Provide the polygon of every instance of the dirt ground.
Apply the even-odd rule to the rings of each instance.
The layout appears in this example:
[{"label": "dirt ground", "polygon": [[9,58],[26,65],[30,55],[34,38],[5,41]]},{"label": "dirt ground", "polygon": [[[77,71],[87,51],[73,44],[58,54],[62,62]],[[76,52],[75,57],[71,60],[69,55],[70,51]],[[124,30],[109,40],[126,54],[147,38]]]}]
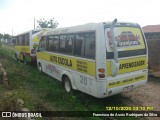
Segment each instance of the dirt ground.
[{"label": "dirt ground", "polygon": [[[138,106],[145,107],[149,106],[153,107],[153,110],[156,111],[160,111],[160,77],[157,77],[149,76],[147,84],[144,86],[134,90],[126,94],[123,95],[130,99],[126,101],[129,106]],[[160,117],[148,117],[146,118],[143,119],[150,120],[160,120]]]}]

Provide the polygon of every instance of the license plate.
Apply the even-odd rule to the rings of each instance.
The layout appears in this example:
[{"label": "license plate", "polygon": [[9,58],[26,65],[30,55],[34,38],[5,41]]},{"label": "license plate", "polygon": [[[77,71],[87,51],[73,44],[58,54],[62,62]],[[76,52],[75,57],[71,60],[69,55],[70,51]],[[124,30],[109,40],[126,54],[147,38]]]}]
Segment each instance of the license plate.
[{"label": "license plate", "polygon": [[125,93],[133,90],[133,85],[125,87],[124,87],[122,92],[124,92]]}]

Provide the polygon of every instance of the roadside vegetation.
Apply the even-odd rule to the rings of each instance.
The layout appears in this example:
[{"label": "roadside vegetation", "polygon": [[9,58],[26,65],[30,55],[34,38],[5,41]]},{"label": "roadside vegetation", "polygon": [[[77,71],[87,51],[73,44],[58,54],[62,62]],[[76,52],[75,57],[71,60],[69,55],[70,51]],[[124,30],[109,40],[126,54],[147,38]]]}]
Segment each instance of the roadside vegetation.
[{"label": "roadside vegetation", "polygon": [[[36,65],[32,66],[28,65],[24,65],[24,64],[19,62],[14,59],[14,48],[5,45],[1,45],[0,48],[0,61],[7,72],[8,80],[9,81],[9,85],[7,86],[0,84],[0,111],[8,110],[8,111],[12,110],[16,110],[19,109],[19,105],[16,104],[15,101],[18,98],[23,99],[25,103],[24,107],[26,107],[31,111],[106,111],[106,107],[109,106],[128,106],[125,104],[125,100],[130,98],[124,97],[124,96],[120,94],[107,98],[102,99],[98,99],[78,91],[75,91],[69,94],[65,92],[64,88],[62,86],[61,82],[60,82],[49,76],[43,73],[40,73],[37,68]],[[109,119],[128,120],[137,120],[138,118],[133,117],[129,117],[125,118],[123,117],[120,117],[116,118],[111,118]],[[100,120],[104,118],[101,118],[95,117],[85,118],[81,117],[77,118],[67,118],[70,119],[77,119]],[[54,119],[52,118],[48,118],[48,119]],[[67,119],[65,118],[60,118],[63,119]]]}]

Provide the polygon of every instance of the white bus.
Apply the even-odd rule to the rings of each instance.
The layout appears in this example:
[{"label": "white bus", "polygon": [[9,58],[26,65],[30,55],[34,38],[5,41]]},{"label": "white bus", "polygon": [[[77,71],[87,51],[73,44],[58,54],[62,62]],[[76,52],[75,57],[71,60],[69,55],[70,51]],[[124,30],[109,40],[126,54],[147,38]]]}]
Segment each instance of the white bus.
[{"label": "white bus", "polygon": [[74,90],[78,90],[98,98],[102,98],[106,97],[123,92],[127,92],[136,88],[144,85],[147,81],[148,71],[147,67],[148,61],[148,54],[146,41],[143,33],[141,28],[138,24],[134,23],[123,22],[119,22],[115,19],[113,22],[93,23],[71,27],[54,29],[43,34],[40,41],[37,56],[37,61],[38,69],[57,79],[62,82],[66,91],[69,92],[73,89]]},{"label": "white bus", "polygon": [[18,60],[20,60],[24,62],[25,63],[29,62],[33,62],[37,60],[36,57],[36,49],[39,43],[40,39],[40,37],[44,31],[48,30],[49,29],[44,29],[45,28],[41,29],[36,29],[32,30],[19,34],[14,38],[16,38],[15,43],[15,58]]}]

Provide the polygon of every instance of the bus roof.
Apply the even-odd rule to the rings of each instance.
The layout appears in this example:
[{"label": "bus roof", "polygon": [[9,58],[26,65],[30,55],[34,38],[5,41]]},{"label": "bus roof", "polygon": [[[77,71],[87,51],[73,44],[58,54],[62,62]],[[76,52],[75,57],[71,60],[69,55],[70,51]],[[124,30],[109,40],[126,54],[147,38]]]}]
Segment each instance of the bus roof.
[{"label": "bus roof", "polygon": [[92,31],[96,29],[96,24],[94,23],[89,23],[87,24],[81,25],[69,27],[60,28],[56,28],[44,33],[43,35],[47,35],[60,34],[72,33],[86,31]]},{"label": "bus roof", "polygon": [[46,30],[50,30],[52,28],[40,28],[38,29],[34,29],[26,31],[22,33],[15,35],[17,36],[22,35],[28,33],[32,31],[37,31]]},{"label": "bus roof", "polygon": [[[53,35],[64,34],[73,33],[86,31],[90,32],[88,31],[92,31],[96,30],[97,25],[107,26],[111,26],[109,25],[113,22],[100,22],[98,23],[89,23],[81,25],[74,26],[70,27],[56,28],[50,29],[50,30],[43,33],[42,36]],[[120,26],[123,25],[124,27],[124,23],[126,26],[138,27],[140,26],[136,23],[124,22],[120,22],[116,23],[118,25],[116,26]]]}]

